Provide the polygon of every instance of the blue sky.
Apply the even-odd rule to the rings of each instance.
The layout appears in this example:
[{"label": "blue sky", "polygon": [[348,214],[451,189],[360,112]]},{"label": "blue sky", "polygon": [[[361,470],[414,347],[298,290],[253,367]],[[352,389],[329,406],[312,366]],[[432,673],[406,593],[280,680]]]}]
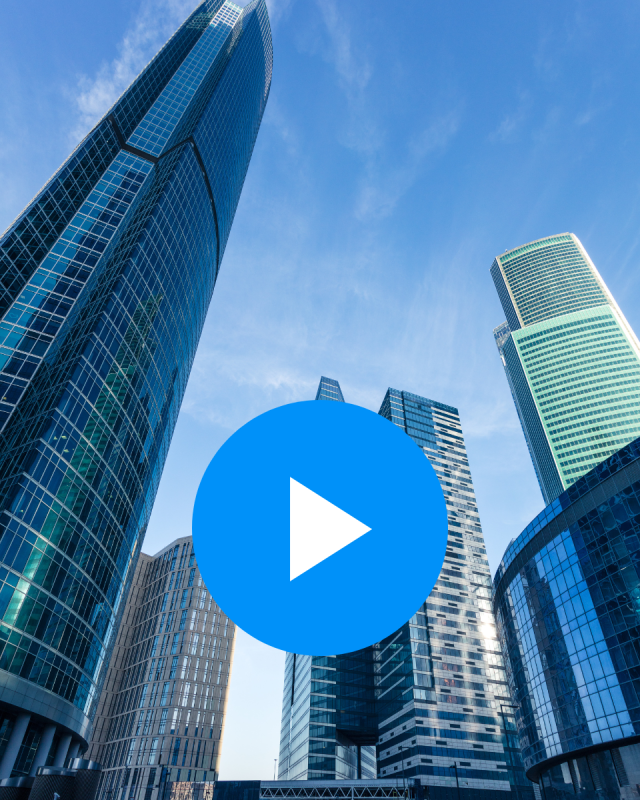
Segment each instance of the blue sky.
[{"label": "blue sky", "polygon": [[[313,397],[321,373],[339,380],[347,400],[377,410],[388,385],[459,407],[491,563],[495,570],[505,547],[543,505],[491,334],[504,317],[488,273],[494,255],[528,241],[565,230],[578,234],[635,330],[640,332],[640,81],[640,5],[578,1],[524,3],[430,0],[384,3],[379,0],[273,0],[269,3],[274,35],[274,78],[270,97],[145,544],[148,553],[190,530],[190,512],[199,478],[218,447],[239,426],[271,406]],[[195,4],[189,0],[61,0],[56,3],[4,0],[0,13],[0,229],[6,227]],[[269,778],[278,748],[283,656],[239,635],[223,751],[222,778]]]}]

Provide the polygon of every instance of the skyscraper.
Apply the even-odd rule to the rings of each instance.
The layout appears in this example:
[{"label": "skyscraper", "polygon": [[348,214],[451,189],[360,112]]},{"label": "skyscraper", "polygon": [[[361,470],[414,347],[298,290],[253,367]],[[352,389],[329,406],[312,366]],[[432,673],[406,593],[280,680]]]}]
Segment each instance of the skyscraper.
[{"label": "skyscraper", "polygon": [[[285,780],[376,778],[376,761],[377,721],[375,699],[373,655],[372,647],[349,654],[322,656],[313,656],[288,653],[286,658],[278,777]],[[315,400],[345,402],[338,381],[322,376]]]},{"label": "skyscraper", "polygon": [[[512,715],[512,706],[491,610],[490,574],[459,417],[456,408],[406,392],[389,389],[378,412],[410,435],[432,463],[445,494],[449,520],[449,541],[443,568],[432,593],[411,620],[387,639],[355,654],[334,657],[286,656],[279,779],[351,779],[359,777],[416,778],[429,787],[433,800],[454,797],[458,782],[470,800],[488,800],[514,789],[521,798],[532,797],[531,784],[524,778]],[[343,400],[338,382],[322,377],[316,399]],[[420,568],[407,553],[407,575],[387,575],[388,582],[411,579],[411,570]],[[366,746],[376,741],[376,760]],[[344,726],[344,719],[351,719],[351,731]]]},{"label": "skyscraper", "polygon": [[550,503],[581,476],[640,434],[640,344],[582,245],[574,234],[565,233],[532,242],[497,256],[490,271],[507,320],[493,331],[545,502]]},{"label": "skyscraper", "polygon": [[160,788],[167,794],[169,783],[187,784],[216,780],[236,627],[218,608],[202,582],[190,536],[177,539],[154,556],[140,555],[98,706],[88,757],[100,763],[104,770],[98,796],[102,800],[126,796],[130,800],[141,800],[152,795],[147,789]]},{"label": "skyscraper", "polygon": [[513,698],[524,763],[528,776],[540,785],[543,800],[563,800],[569,796],[585,800],[630,800],[640,798],[640,491],[640,437],[583,475],[541,512],[508,547],[494,578],[493,603]]},{"label": "skyscraper", "polygon": [[0,239],[0,620],[0,777],[32,773],[40,763],[63,764],[66,757],[86,748],[95,704],[135,567],[164,462],[269,91],[273,56],[265,0],[254,0],[243,9],[222,0],[204,0]]}]

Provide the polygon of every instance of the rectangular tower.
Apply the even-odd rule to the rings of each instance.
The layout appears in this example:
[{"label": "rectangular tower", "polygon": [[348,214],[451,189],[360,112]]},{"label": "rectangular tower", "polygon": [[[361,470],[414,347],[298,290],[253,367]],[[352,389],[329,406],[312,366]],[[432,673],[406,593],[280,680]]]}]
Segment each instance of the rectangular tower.
[{"label": "rectangular tower", "polygon": [[213,781],[217,776],[236,627],[220,610],[202,582],[190,536],[177,539],[154,556],[141,555],[109,665],[104,688],[100,696],[88,758],[99,762],[104,769],[98,800],[109,800],[126,796],[127,800],[150,800],[164,795],[149,790],[164,789],[171,783]]},{"label": "rectangular tower", "polygon": [[[377,739],[377,718],[376,714],[372,647],[354,653],[329,656],[313,656],[288,653],[286,658],[278,777],[285,780],[311,780],[376,778],[375,746]],[[322,376],[315,400],[345,402],[338,381]]]},{"label": "rectangular tower", "polygon": [[640,434],[640,343],[577,237],[566,233],[535,241],[504,253],[495,259],[491,272],[507,321],[493,331],[544,499],[547,505],[581,476]]},{"label": "rectangular tower", "polygon": [[[340,659],[360,664],[358,696],[369,703],[359,705],[362,735],[370,737],[375,729],[377,778],[415,778],[430,788],[432,800],[445,799],[458,780],[469,800],[489,800],[517,785],[522,799],[532,797],[532,789],[523,772],[511,717],[512,708],[490,603],[491,579],[459,416],[455,408],[410,393],[389,389],[378,412],[409,434],[434,466],[445,496],[449,522],[449,539],[444,565],[433,592],[411,620],[385,640],[350,656],[321,657],[286,655],[279,779],[358,778],[344,765],[358,755],[358,748],[340,750],[341,696],[355,695],[351,674],[327,668]],[[337,382],[322,378],[317,399],[334,399]],[[361,747],[362,777],[368,777],[373,763],[368,751]],[[410,570],[420,568],[407,553],[407,576],[388,576],[388,582],[410,579]],[[366,682],[373,677],[373,693]],[[352,732],[350,742],[358,743]]]},{"label": "rectangular tower", "polygon": [[491,607],[491,578],[458,411],[453,407],[406,392],[389,388],[379,413],[407,432],[420,447],[435,469],[445,496],[449,523],[449,538],[443,569],[429,598],[406,625],[375,647],[376,698],[378,715],[378,772],[380,779],[400,774],[417,778],[431,787],[431,798],[448,797],[446,787],[465,787],[465,796],[479,800],[510,792],[512,783],[519,785],[524,798],[532,796],[521,766],[516,734],[505,733],[505,724],[512,731],[516,730],[508,721],[511,702]]}]

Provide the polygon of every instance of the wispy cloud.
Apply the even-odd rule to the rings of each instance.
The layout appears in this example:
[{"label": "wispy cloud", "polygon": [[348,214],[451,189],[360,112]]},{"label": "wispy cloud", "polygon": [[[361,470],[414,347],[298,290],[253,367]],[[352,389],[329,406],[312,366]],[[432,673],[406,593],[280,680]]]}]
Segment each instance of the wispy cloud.
[{"label": "wispy cloud", "polygon": [[360,190],[356,208],[356,217],[362,221],[380,219],[390,215],[401,198],[420,177],[429,157],[442,153],[447,147],[459,129],[461,114],[460,109],[455,109],[439,116],[424,129],[421,134],[407,145],[403,164],[387,170],[382,170],[374,158],[368,161],[366,172],[366,177]]},{"label": "wispy cloud", "polygon": [[389,116],[381,115],[379,88],[373,80],[375,69],[375,60],[353,35],[343,7],[334,0],[316,0],[326,35],[326,43],[322,53],[324,59],[333,66],[338,84],[347,102],[348,117],[345,125],[338,128],[337,133],[340,142],[358,154],[362,160],[363,173],[354,208],[355,217],[362,222],[379,220],[392,214],[398,202],[420,176],[429,158],[443,152],[458,130],[461,117],[459,103],[450,96],[439,105],[446,110],[433,112],[418,134],[409,132],[391,150],[395,162],[389,165],[381,155],[388,152],[388,128],[392,124]]},{"label": "wispy cloud", "polygon": [[372,66],[364,56],[354,54],[350,30],[343,17],[340,16],[336,0],[317,0],[331,43],[331,48],[326,53],[333,64],[345,88],[350,92],[361,92],[368,86],[372,73]]},{"label": "wispy cloud", "polygon": [[349,118],[345,129],[341,130],[341,137],[345,145],[354,151],[368,155],[378,150],[384,142],[384,135],[368,102],[367,92],[374,71],[371,59],[361,48],[356,48],[350,27],[336,0],[316,0],[327,36],[327,42],[322,51],[323,58],[333,66],[341,89],[347,101]]},{"label": "wispy cloud", "polygon": [[489,136],[490,141],[497,142],[507,142],[513,139],[517,131],[521,128],[529,113],[532,104],[532,100],[529,92],[524,91],[519,93],[519,101],[517,107],[514,111],[510,112],[505,115],[496,129]]},{"label": "wispy cloud", "polygon": [[[270,24],[273,30],[277,27],[280,22],[286,15],[294,4],[295,0],[266,0],[269,16]],[[246,5],[246,2],[241,2],[240,5]]]},{"label": "wispy cloud", "polygon": [[118,48],[118,56],[110,62],[103,63],[95,76],[80,75],[75,88],[70,90],[77,115],[70,135],[74,142],[82,138],[106,112],[198,3],[193,0],[144,0]]}]

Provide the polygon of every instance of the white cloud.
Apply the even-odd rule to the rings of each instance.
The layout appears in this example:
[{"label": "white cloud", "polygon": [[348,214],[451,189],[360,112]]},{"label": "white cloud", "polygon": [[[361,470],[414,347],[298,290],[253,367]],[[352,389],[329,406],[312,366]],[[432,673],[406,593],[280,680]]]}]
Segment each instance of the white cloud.
[{"label": "white cloud", "polygon": [[360,190],[356,208],[356,217],[363,221],[383,218],[390,215],[401,198],[421,176],[424,167],[429,157],[443,152],[459,129],[461,115],[459,110],[453,110],[439,116],[426,127],[407,147],[404,162],[397,167],[386,170],[380,169],[380,165],[372,157],[367,165],[366,177]]},{"label": "white cloud", "polygon": [[197,5],[193,0],[144,0],[118,48],[119,54],[113,61],[103,63],[95,76],[81,75],[72,94],[77,116],[71,134],[74,142],[82,138],[105,113]]},{"label": "white cloud", "polygon": [[515,111],[506,114],[494,132],[489,137],[490,140],[496,142],[504,142],[512,140],[514,135],[524,122],[528,115],[532,103],[531,98],[528,92],[520,92],[518,106]]},{"label": "white cloud", "polygon": [[[274,30],[278,25],[281,19],[285,17],[285,16],[293,5],[294,0],[266,0],[271,28]],[[242,2],[241,5],[245,5],[247,3]]]},{"label": "white cloud", "polygon": [[328,55],[346,89],[350,92],[362,92],[368,86],[372,73],[372,67],[364,57],[354,55],[351,37],[349,28],[344,19],[339,15],[336,0],[317,0],[332,45]]}]

